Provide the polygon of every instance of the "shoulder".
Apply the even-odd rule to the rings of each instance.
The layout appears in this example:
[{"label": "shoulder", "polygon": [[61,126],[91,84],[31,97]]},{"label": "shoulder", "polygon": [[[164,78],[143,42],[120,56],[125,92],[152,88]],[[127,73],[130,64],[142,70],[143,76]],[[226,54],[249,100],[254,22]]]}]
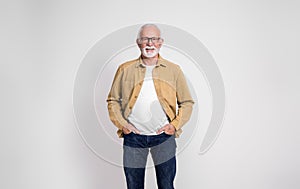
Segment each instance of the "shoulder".
[{"label": "shoulder", "polygon": [[122,70],[123,70],[134,67],[137,63],[139,60],[140,59],[133,59],[135,60],[130,60],[121,64],[120,66],[119,64],[119,69]]},{"label": "shoulder", "polygon": [[170,70],[170,71],[174,71],[176,72],[181,71],[181,69],[180,65],[177,64],[173,62],[163,58],[161,58],[163,66],[164,65],[166,65],[164,66]]}]

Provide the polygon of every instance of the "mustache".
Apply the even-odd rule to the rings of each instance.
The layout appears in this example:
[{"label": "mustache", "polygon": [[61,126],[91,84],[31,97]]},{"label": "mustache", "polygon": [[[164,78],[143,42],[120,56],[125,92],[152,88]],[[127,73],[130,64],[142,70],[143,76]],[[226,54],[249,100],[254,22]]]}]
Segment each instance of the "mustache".
[{"label": "mustache", "polygon": [[144,50],[156,50],[158,49],[154,46],[147,46],[142,49]]}]

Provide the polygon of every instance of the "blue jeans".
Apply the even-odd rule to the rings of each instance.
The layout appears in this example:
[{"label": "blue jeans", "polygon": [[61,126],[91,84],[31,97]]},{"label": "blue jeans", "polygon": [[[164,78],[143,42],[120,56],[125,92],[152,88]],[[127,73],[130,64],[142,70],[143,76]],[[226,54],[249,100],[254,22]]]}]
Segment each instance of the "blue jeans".
[{"label": "blue jeans", "polygon": [[176,144],[175,137],[164,133],[157,135],[150,135],[152,136],[133,134],[135,133],[131,133],[124,136],[123,155],[123,162],[127,185],[127,189],[144,189],[145,168],[149,151],[150,151],[152,158],[154,162],[158,189],[174,189],[173,184],[176,172],[176,159],[175,155],[176,151]]}]

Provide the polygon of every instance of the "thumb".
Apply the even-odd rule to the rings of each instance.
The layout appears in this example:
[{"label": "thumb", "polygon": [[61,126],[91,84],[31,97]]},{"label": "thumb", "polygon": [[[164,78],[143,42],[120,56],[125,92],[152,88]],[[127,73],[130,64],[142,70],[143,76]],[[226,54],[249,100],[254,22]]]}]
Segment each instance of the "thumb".
[{"label": "thumb", "polygon": [[157,134],[159,134],[163,132],[166,128],[166,126],[165,126],[161,128],[157,131]]},{"label": "thumb", "polygon": [[134,127],[133,131],[134,131],[135,134],[140,134],[140,131]]},{"label": "thumb", "polygon": [[136,134],[140,134],[140,132],[135,126],[131,125],[132,127],[131,126],[132,131]]}]

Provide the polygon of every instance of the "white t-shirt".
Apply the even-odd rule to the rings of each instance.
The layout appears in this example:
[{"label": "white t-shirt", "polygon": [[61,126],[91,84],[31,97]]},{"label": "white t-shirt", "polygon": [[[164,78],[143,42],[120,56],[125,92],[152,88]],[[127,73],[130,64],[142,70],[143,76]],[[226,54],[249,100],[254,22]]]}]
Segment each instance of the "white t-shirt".
[{"label": "white t-shirt", "polygon": [[145,76],[142,87],[136,102],[133,108],[131,113],[128,118],[129,122],[135,126],[143,135],[156,135],[156,131],[160,128],[169,123],[166,115],[158,100],[152,77],[152,71],[156,65],[150,66],[146,66],[145,64],[146,70]]}]

